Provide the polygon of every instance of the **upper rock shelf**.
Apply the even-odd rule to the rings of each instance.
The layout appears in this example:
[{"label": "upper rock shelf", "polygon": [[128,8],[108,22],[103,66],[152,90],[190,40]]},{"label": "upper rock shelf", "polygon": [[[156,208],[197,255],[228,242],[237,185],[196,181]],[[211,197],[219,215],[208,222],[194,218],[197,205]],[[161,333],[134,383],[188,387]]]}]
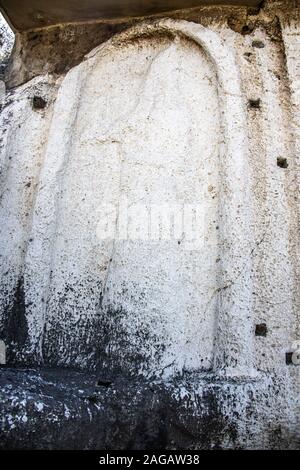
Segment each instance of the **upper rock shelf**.
[{"label": "upper rock shelf", "polygon": [[41,28],[60,23],[81,22],[97,20],[105,20],[122,18],[126,17],[143,16],[166,12],[179,9],[196,7],[202,5],[219,5],[256,6],[260,4],[262,0],[151,0],[85,0],[84,2],[78,0],[42,0],[0,0],[0,8],[13,28],[20,31]]}]

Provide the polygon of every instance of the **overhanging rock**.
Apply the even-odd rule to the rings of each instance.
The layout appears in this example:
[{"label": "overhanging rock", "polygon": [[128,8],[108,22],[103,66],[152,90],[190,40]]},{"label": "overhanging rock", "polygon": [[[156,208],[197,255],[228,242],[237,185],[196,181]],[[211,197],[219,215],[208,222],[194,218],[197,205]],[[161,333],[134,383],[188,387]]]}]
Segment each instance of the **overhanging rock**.
[{"label": "overhanging rock", "polygon": [[178,9],[196,7],[200,5],[218,5],[223,4],[227,5],[248,6],[257,6],[262,1],[258,0],[155,0],[150,2],[146,0],[87,0],[83,2],[80,0],[53,0],[50,2],[47,0],[0,0],[0,6],[12,25],[18,30],[23,30],[43,27],[60,23],[93,21],[97,19],[112,19],[136,16],[146,16]]}]

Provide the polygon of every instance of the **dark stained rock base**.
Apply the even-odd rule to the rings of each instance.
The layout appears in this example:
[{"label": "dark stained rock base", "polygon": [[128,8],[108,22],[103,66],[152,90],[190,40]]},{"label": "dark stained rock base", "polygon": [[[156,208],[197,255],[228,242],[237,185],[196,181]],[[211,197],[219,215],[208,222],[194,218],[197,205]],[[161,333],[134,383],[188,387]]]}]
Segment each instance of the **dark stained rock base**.
[{"label": "dark stained rock base", "polygon": [[[169,381],[153,381],[119,377],[114,380],[108,380],[100,375],[71,370],[51,369],[16,369],[1,367],[0,372],[0,449],[48,449],[151,450],[170,450],[236,448],[282,448],[297,447],[296,437],[290,431],[286,432],[276,416],[267,417],[270,401],[276,400],[276,381],[267,379],[254,383],[231,383],[219,381],[208,375],[188,375]],[[261,410],[267,411],[264,416]]]}]

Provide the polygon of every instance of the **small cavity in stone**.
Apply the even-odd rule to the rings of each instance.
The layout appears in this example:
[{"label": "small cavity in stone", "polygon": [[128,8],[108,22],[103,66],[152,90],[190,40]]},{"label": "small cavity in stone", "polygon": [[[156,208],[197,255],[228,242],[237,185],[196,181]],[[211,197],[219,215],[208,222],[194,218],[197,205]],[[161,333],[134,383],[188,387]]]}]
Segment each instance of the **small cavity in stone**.
[{"label": "small cavity in stone", "polygon": [[260,109],[261,101],[260,99],[249,99],[249,107],[253,109]]},{"label": "small cavity in stone", "polygon": [[277,166],[281,168],[285,168],[284,169],[288,168],[288,163],[286,158],[282,157],[278,157],[277,160]]},{"label": "small cavity in stone", "polygon": [[252,47],[256,48],[260,48],[260,49],[265,47],[265,44],[260,40],[254,40],[252,43]]},{"label": "small cavity in stone", "polygon": [[292,361],[293,356],[293,352],[287,352],[286,355],[286,364],[288,365],[292,365],[293,363],[293,359]]},{"label": "small cavity in stone", "polygon": [[98,386],[106,387],[107,388],[111,386],[112,384],[112,382],[110,381],[102,380],[98,380],[96,384]]},{"label": "small cavity in stone", "polygon": [[32,100],[32,105],[33,109],[38,110],[43,109],[47,106],[47,102],[42,97],[38,96],[34,96]]},{"label": "small cavity in stone", "polygon": [[254,29],[255,28],[251,25],[244,25],[241,30],[241,34],[244,35],[251,34]]},{"label": "small cavity in stone", "polygon": [[255,330],[255,335],[258,336],[266,337],[267,333],[267,327],[266,323],[260,323],[262,324],[257,324]]}]

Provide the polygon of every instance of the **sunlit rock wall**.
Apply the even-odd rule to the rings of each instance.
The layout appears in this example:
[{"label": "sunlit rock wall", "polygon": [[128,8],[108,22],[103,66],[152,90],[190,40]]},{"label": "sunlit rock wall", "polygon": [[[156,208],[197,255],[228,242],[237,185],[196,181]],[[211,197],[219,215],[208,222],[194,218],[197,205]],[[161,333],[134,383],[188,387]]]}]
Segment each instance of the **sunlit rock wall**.
[{"label": "sunlit rock wall", "polygon": [[[271,447],[277,445],[297,447],[299,440],[299,369],[291,355],[299,346],[299,233],[298,169],[299,145],[299,11],[292,6],[284,10],[281,2],[270,2],[261,10],[204,8],[160,18],[115,25],[61,26],[19,35],[7,76],[7,91],[1,115],[1,230],[0,338],[5,344],[8,365],[41,365],[71,367],[98,372],[110,378],[121,375],[156,380],[172,380],[186,374],[198,374],[191,380],[200,384],[203,377],[219,384],[222,392],[218,397],[229,416],[234,417],[232,397],[238,405],[236,420],[241,445]],[[161,207],[171,208],[173,222],[192,206],[202,216],[191,239],[186,226],[176,236],[154,212]],[[107,216],[115,230],[108,238],[102,235]],[[92,27],[89,51],[85,39],[76,41]],[[50,58],[53,37],[57,42],[57,56]],[[260,394],[269,400],[268,407],[259,398]],[[69,56],[65,46],[73,38]],[[158,235],[148,234],[153,224]],[[141,233],[141,219],[148,235]],[[198,413],[197,400],[190,397]]]},{"label": "sunlit rock wall", "polygon": [[10,28],[7,24],[4,19],[0,12],[0,80],[2,80],[4,76],[4,72],[8,62],[12,49],[14,41],[14,35]]}]

